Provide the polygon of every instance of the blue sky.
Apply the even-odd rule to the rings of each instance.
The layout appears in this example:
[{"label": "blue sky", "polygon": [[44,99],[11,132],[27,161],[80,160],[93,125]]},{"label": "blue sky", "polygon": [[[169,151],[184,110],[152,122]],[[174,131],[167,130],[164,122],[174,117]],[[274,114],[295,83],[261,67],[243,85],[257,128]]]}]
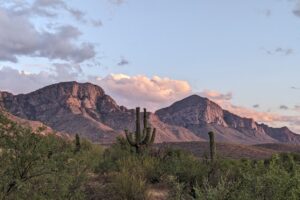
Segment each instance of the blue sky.
[{"label": "blue sky", "polygon": [[[12,70],[24,71],[31,76],[30,87],[24,89],[24,93],[47,84],[47,80],[38,81],[34,75],[39,76],[41,72],[46,73],[50,83],[72,79],[96,82],[89,77],[99,77],[103,80],[108,80],[111,74],[123,74],[131,78],[140,75],[146,77],[151,81],[153,76],[175,80],[186,81],[190,86],[190,93],[201,93],[212,90],[221,94],[231,94],[230,104],[259,112],[270,113],[282,116],[293,116],[291,123],[276,121],[277,124],[287,124],[298,130],[300,112],[298,108],[300,104],[300,55],[300,11],[300,0],[255,0],[249,1],[231,0],[227,1],[215,0],[119,0],[77,0],[67,1],[55,0],[26,1],[29,4],[17,9],[28,8],[36,2],[43,2],[38,9],[50,10],[56,17],[46,16],[36,9],[31,9],[29,14],[21,16],[27,19],[38,33],[46,32],[53,33],[61,26],[72,26],[83,34],[69,37],[74,48],[78,47],[85,42],[93,46],[93,51],[80,62],[74,60],[74,51],[64,51],[64,57],[52,52],[59,48],[54,47],[44,52],[43,47],[48,46],[46,41],[29,53],[25,49],[20,53],[15,49],[10,49],[9,53],[17,52],[18,62],[12,62],[0,56],[0,68],[8,67]],[[10,88],[8,83],[0,82],[0,89],[18,93],[22,92],[23,87]],[[120,99],[123,97],[105,83],[99,82],[108,88],[108,92]],[[58,63],[69,65],[58,71],[53,65]],[[173,96],[161,106],[185,95]],[[1,8],[6,11],[13,9],[4,3]],[[20,41],[21,33],[13,38],[13,42]],[[82,16],[71,14],[74,10],[82,12]],[[61,78],[52,78],[51,73],[55,74]],[[69,70],[66,77],[63,70]],[[14,17],[19,15],[13,13]]]}]

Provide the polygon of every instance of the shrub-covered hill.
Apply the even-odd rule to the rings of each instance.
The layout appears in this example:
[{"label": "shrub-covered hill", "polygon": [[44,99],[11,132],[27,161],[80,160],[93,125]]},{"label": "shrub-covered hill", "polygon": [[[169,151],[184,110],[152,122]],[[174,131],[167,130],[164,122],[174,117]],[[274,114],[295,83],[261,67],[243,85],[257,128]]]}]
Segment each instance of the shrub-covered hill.
[{"label": "shrub-covered hill", "polygon": [[300,155],[287,153],[281,154],[274,154],[271,158],[258,160],[240,159],[233,160],[220,156],[213,160],[208,157],[199,159],[189,152],[172,147],[154,148],[150,146],[137,153],[124,138],[119,138],[117,142],[104,150],[99,145],[94,145],[77,137],[74,141],[64,139],[51,134],[45,135],[40,135],[30,129],[22,127],[0,114],[0,199],[7,199],[11,200],[18,199],[79,199],[146,200],[159,199],[190,200],[239,199],[243,200],[262,199],[293,199],[298,200],[300,196]]}]

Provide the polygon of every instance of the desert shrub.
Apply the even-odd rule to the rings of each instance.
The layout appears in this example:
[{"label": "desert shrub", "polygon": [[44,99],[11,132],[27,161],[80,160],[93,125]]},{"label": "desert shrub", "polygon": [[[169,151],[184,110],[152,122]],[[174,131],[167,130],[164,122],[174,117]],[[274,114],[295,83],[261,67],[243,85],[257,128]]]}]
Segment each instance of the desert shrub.
[{"label": "desert shrub", "polygon": [[130,171],[124,170],[112,174],[110,178],[110,181],[104,189],[105,196],[109,199],[114,200],[144,200],[148,199],[146,181],[141,176],[134,174],[133,175]]},{"label": "desert shrub", "polygon": [[127,158],[133,156],[134,149],[130,146],[124,138],[120,137],[118,137],[115,143],[110,147],[106,149],[105,150],[103,153],[102,158],[98,164],[96,171],[98,173],[107,173],[111,171],[115,171],[118,169],[118,165],[117,162],[121,159]]},{"label": "desert shrub", "polygon": [[177,177],[170,175],[169,176],[165,176],[163,182],[169,186],[169,193],[168,200],[186,200],[191,199],[191,196],[186,192],[185,188],[185,184],[183,183],[178,182]]},{"label": "desert shrub", "polygon": [[84,199],[84,185],[87,180],[87,173],[91,170],[92,162],[101,157],[94,155],[101,153],[97,150],[90,150],[91,145],[87,141],[79,153],[74,154],[74,147],[72,142],[56,136],[52,134],[45,136],[39,135],[39,131],[35,132],[28,128],[22,127],[9,120],[4,116],[0,114],[0,147],[1,151],[0,156],[0,199],[24,199],[30,197],[33,199]]},{"label": "desert shrub", "polygon": [[295,162],[292,157],[288,156],[290,160],[289,162],[283,162],[282,157],[276,154],[273,158],[267,160],[255,161],[246,160],[230,162],[227,159],[220,163],[228,163],[224,165],[226,170],[222,169],[220,174],[216,174],[214,178],[216,182],[212,182],[208,179],[203,179],[201,183],[195,187],[196,195],[196,199],[238,199],[242,200],[259,199],[299,199],[300,193],[300,181],[298,173],[299,173],[299,166],[294,166],[294,170],[291,170],[290,165]]},{"label": "desert shrub", "polygon": [[171,149],[167,149],[165,153],[165,155],[161,160],[161,167],[164,175],[170,175],[176,177],[178,182],[180,183],[184,183],[185,190],[193,192],[192,191],[197,181],[197,179],[202,179],[202,177],[206,174],[207,170],[206,166],[200,164],[200,160],[197,159],[189,153],[185,152],[186,151]]}]

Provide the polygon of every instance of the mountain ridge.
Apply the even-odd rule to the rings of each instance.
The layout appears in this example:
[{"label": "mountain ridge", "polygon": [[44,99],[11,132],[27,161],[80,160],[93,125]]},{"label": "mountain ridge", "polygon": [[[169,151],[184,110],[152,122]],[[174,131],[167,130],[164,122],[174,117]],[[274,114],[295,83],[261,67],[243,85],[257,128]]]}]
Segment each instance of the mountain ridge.
[{"label": "mountain ridge", "polygon": [[[106,95],[103,89],[96,85],[89,83],[65,82],[48,86],[27,94],[13,95],[6,92],[0,92],[0,105],[13,114],[19,117],[31,120],[37,120],[42,122],[51,127],[57,131],[63,131],[73,135],[77,133],[82,136],[96,142],[110,143],[115,137],[123,133],[124,128],[134,129],[135,119],[134,110],[118,105],[110,96]],[[150,113],[150,125],[157,127],[157,135],[156,142],[173,141],[202,141],[196,136],[191,132],[181,127],[171,126],[163,123]]]},{"label": "mountain ridge", "polygon": [[[123,129],[128,128],[133,129],[135,120],[134,110],[118,105],[116,101],[108,95],[105,92],[101,87],[90,83],[80,83],[73,81],[71,82],[63,82],[47,86],[27,94],[14,95],[8,92],[0,92],[0,106],[4,108],[12,114],[25,119],[36,121],[40,121],[56,131],[68,132],[71,136],[77,133],[95,142],[99,142],[104,143],[113,141],[118,135],[123,134]],[[248,118],[243,118],[228,111],[222,109],[219,105],[208,99],[196,95],[192,95],[154,113],[149,113],[149,121],[151,126],[155,126],[158,130],[156,142],[164,142],[203,141],[207,140],[207,132],[212,131],[216,132],[216,141],[249,144],[272,143],[280,142],[300,144],[300,137],[288,129],[280,128],[273,128],[266,125],[259,124],[252,119]]]},{"label": "mountain ridge", "polygon": [[[163,122],[179,126],[182,126],[190,130],[198,135],[207,139],[207,131],[215,131],[217,140],[222,142],[235,141],[247,140],[249,144],[258,143],[274,143],[278,142],[289,143],[300,143],[300,136],[290,131],[287,127],[277,128],[273,128],[266,125],[257,123],[254,119],[239,116],[221,108],[219,105],[206,98],[201,97],[197,95],[193,95],[174,103],[168,107],[160,109],[155,112]],[[237,131],[240,133],[237,136]]]}]

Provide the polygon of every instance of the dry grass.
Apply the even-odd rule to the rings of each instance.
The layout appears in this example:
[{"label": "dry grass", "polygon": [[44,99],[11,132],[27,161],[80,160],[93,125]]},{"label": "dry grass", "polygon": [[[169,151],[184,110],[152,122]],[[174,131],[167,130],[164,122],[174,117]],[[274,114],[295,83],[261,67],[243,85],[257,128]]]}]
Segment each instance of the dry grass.
[{"label": "dry grass", "polygon": [[169,190],[167,187],[167,186],[161,184],[157,184],[155,185],[151,185],[148,190],[149,200],[164,200],[168,199],[168,195],[170,191]]}]

